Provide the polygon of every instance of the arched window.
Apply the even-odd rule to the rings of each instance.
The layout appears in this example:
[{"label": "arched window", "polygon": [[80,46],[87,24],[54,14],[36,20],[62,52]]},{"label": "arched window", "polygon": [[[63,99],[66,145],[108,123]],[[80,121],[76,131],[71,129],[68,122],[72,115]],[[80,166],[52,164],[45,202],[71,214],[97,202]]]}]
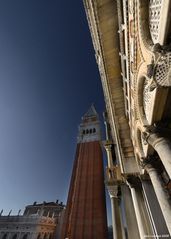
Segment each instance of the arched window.
[{"label": "arched window", "polygon": [[90,129],[90,135],[92,133],[92,129]]},{"label": "arched window", "polygon": [[83,134],[85,134],[85,130],[83,130]]},{"label": "arched window", "polygon": [[86,134],[90,133],[89,132],[88,128],[86,131]]},{"label": "arched window", "polygon": [[2,239],[6,239],[7,237],[7,233],[5,233],[2,238]]},{"label": "arched window", "polygon": [[94,129],[93,127],[93,133],[97,132],[96,131],[95,127]]}]

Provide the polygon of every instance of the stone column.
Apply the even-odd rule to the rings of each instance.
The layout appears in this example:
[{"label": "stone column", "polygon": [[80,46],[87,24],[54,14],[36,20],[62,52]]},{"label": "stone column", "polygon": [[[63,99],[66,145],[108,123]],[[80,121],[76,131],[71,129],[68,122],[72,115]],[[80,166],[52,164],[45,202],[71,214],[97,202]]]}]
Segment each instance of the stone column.
[{"label": "stone column", "polygon": [[147,142],[156,150],[167,172],[170,178],[171,178],[171,142],[167,139],[163,137],[156,133],[148,133],[146,137]]},{"label": "stone column", "polygon": [[[165,219],[164,219],[162,211],[160,206],[153,186],[150,179],[144,178],[142,181],[142,185],[143,191],[145,198],[146,204],[148,209],[147,209],[150,215],[150,217],[154,230],[154,234],[157,235],[169,235],[169,233],[168,229],[166,225]],[[160,221],[159,219],[160,217]]]},{"label": "stone column", "polygon": [[11,238],[12,233],[10,232],[6,232],[7,234],[7,239]]},{"label": "stone column", "polygon": [[129,239],[140,239],[139,231],[134,208],[132,199],[131,192],[128,185],[124,184],[122,185],[121,186],[121,190],[123,201],[123,207],[124,213],[126,224],[128,236]]},{"label": "stone column", "polygon": [[107,155],[108,167],[111,168],[113,167],[112,151],[111,152],[112,144],[107,144],[107,142],[104,146],[106,150]]},{"label": "stone column", "polygon": [[171,203],[169,201],[169,197],[166,191],[164,190],[162,181],[161,181],[157,172],[155,168],[154,168],[149,164],[148,164],[143,168],[145,168],[149,175],[155,192],[160,206],[169,232],[171,236]]},{"label": "stone column", "polygon": [[112,220],[113,234],[113,239],[121,239],[123,238],[122,234],[121,221],[119,210],[118,199],[119,201],[118,196],[118,186],[116,185],[111,185],[113,186],[108,186],[108,189],[111,201]]},{"label": "stone column", "polygon": [[141,215],[140,209],[138,203],[136,192],[134,185],[131,183],[130,183],[127,181],[128,184],[130,189],[133,203],[134,208],[137,221],[138,227],[139,232],[140,236],[141,239],[145,239],[144,238],[146,234],[144,229],[144,225]]}]

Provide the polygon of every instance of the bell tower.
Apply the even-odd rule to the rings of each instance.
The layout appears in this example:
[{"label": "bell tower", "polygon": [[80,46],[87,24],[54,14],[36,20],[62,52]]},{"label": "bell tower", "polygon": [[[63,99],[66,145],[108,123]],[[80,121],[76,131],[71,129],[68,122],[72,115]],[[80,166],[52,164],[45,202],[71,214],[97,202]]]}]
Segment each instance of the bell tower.
[{"label": "bell tower", "polygon": [[92,105],[85,115],[83,116],[79,129],[77,140],[77,146],[75,159],[70,185],[66,209],[62,231],[61,239],[107,239],[107,225],[106,212],[105,195],[102,152],[100,143],[101,139],[100,121],[97,113],[93,105]]},{"label": "bell tower", "polygon": [[101,139],[100,124],[98,115],[93,105],[91,107],[86,114],[82,117],[82,121],[79,127],[79,129],[77,143],[83,143],[87,142],[100,141]]}]

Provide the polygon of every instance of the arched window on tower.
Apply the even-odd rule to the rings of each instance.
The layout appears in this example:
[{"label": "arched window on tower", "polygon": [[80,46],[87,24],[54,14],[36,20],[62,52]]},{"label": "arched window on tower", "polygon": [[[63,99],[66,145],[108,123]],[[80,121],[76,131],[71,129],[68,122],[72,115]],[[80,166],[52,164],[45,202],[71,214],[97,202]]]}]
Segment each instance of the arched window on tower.
[{"label": "arched window on tower", "polygon": [[96,131],[95,127],[94,129],[93,127],[93,133],[97,132]]},{"label": "arched window on tower", "polygon": [[85,134],[85,130],[83,130],[83,136]]},{"label": "arched window on tower", "polygon": [[89,132],[88,128],[86,131],[86,134],[90,133]]}]

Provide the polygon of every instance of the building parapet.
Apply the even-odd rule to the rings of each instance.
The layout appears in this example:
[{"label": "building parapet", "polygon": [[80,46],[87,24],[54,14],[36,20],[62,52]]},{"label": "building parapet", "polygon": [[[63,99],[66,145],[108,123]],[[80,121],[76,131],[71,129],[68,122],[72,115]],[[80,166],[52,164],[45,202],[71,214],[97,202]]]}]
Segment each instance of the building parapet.
[{"label": "building parapet", "polygon": [[15,223],[19,224],[18,223],[39,224],[54,224],[55,226],[55,218],[48,217],[36,215],[24,216],[16,215],[18,216],[0,216],[0,224],[3,223],[9,222],[11,223]]}]

